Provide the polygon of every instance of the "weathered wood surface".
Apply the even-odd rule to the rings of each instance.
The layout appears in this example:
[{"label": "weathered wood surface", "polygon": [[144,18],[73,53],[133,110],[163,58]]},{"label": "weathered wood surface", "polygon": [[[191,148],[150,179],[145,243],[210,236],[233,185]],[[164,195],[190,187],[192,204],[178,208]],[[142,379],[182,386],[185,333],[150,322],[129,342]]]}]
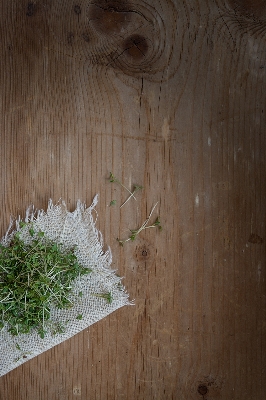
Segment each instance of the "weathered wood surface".
[{"label": "weathered wood surface", "polygon": [[[26,207],[33,202],[37,208],[45,208],[50,197],[57,201],[61,196],[73,210],[77,198],[90,203],[96,193],[100,194],[98,226],[112,249],[115,267],[121,275],[136,306],[123,308],[59,346],[32,360],[0,379],[0,398],[4,400],[130,399],[225,400],[264,400],[266,395],[265,248],[265,175],[266,7],[263,1],[187,0],[110,1],[60,0],[0,0],[1,38],[0,78],[1,88],[1,197],[1,234],[5,232],[11,215],[23,214]],[[142,222],[157,201],[163,227],[163,232],[145,231],[136,242],[119,247],[115,237],[126,237],[129,228],[135,228]],[[122,209],[107,206],[114,197],[121,204],[127,193],[107,181],[110,170],[128,186],[138,183],[146,189]]]}]

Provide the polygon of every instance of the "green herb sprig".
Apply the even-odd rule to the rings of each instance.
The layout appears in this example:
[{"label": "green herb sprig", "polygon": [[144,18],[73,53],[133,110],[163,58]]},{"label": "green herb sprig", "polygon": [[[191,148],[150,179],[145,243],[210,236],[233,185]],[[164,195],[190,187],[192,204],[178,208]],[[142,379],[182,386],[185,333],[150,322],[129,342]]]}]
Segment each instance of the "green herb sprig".
[{"label": "green herb sprig", "polygon": [[[130,195],[124,202],[120,207],[121,208],[133,197],[135,201],[136,199],[135,195],[136,193],[136,192],[142,189],[143,189],[143,187],[138,185],[134,185],[133,193],[123,184],[114,176],[112,172],[110,172],[109,181],[109,182],[113,183],[117,183],[127,191]],[[112,204],[116,204],[111,202],[110,205]]]},{"label": "green herb sprig", "polygon": [[94,294],[94,296],[105,299],[109,304],[111,304],[113,300],[113,298],[111,292],[106,292],[108,293]]},{"label": "green herb sprig", "polygon": [[131,194],[120,207],[121,209],[132,197],[135,198],[134,195],[136,192],[144,188],[142,186],[134,185],[134,189],[132,193]]},{"label": "green herb sprig", "polygon": [[123,240],[117,238],[117,240],[121,246],[124,246],[125,243],[129,241],[134,241],[139,233],[144,230],[147,229],[158,227],[160,231],[162,228],[161,223],[159,217],[157,217],[154,223],[150,225],[148,225],[148,223],[154,210],[157,205],[157,202],[154,207],[152,209],[148,217],[144,222],[138,229],[132,230],[130,229],[131,234],[127,239]]},{"label": "green herb sprig", "polygon": [[47,332],[45,329],[46,325],[46,321],[50,319],[51,306],[62,308],[67,308],[72,307],[72,303],[69,298],[72,288],[73,281],[79,276],[87,274],[92,271],[78,264],[74,249],[64,250],[62,246],[48,239],[42,231],[36,232],[32,225],[21,223],[22,229],[27,229],[32,238],[31,244],[25,244],[21,238],[21,231],[16,232],[10,244],[7,247],[0,243],[0,328],[7,324],[12,335],[17,335],[20,333],[28,333],[35,327],[42,339]]}]

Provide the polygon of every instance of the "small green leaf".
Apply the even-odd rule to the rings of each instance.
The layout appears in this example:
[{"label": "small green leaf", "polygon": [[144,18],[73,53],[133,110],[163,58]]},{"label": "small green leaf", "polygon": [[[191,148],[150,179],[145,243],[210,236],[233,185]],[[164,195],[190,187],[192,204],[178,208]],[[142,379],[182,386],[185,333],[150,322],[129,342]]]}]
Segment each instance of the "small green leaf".
[{"label": "small green leaf", "polygon": [[109,181],[112,182],[116,182],[116,179],[112,173],[113,172],[110,172]]},{"label": "small green leaf", "polygon": [[[135,192],[139,190],[142,190],[143,188],[143,186],[134,185],[134,190]],[[134,192],[133,191],[133,193],[134,193]]]},{"label": "small green leaf", "polygon": [[154,221],[154,226],[159,226],[160,225],[160,221],[158,216],[155,222]]},{"label": "small green leaf", "polygon": [[30,235],[33,237],[35,233],[34,229],[32,228],[30,228],[29,231]]},{"label": "small green leaf", "polygon": [[113,298],[111,294],[111,292],[107,292],[109,293],[96,294],[95,296],[102,298],[106,300],[107,300],[108,303],[111,304],[113,300]]},{"label": "small green leaf", "polygon": [[48,332],[43,329],[42,329],[38,331],[38,333],[43,340],[45,336],[45,334]]}]

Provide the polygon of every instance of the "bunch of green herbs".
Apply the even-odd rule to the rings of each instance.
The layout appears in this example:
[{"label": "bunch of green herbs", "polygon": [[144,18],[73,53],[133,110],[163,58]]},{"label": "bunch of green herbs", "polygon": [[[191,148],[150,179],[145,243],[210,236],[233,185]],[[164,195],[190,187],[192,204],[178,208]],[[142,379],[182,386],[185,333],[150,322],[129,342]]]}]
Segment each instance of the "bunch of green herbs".
[{"label": "bunch of green herbs", "polygon": [[22,239],[21,236],[22,231],[17,231],[8,246],[0,245],[0,328],[3,328],[7,323],[9,332],[13,335],[17,335],[20,333],[29,333],[33,328],[37,330],[42,339],[47,332],[46,330],[46,321],[50,320],[51,307],[64,308],[69,308],[73,305],[69,297],[72,290],[73,281],[79,276],[90,273],[90,269],[80,265],[74,252],[74,248],[66,250],[60,245],[48,239],[42,231],[36,232],[31,224],[21,223],[22,230],[27,229],[32,239],[27,245]]}]

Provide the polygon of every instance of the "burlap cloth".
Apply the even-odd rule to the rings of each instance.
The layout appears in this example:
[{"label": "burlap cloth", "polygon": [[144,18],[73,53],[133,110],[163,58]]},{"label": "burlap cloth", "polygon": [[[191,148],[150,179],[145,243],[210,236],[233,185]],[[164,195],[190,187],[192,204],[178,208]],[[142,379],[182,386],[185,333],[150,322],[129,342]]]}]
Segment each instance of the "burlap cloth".
[{"label": "burlap cloth", "polygon": [[[96,228],[92,214],[97,203],[97,196],[95,196],[92,205],[88,208],[78,200],[75,212],[69,212],[63,201],[55,205],[49,200],[47,211],[41,210],[35,212],[32,207],[26,211],[25,222],[31,222],[36,231],[42,230],[48,238],[67,247],[65,248],[76,246],[75,253],[80,264],[91,269],[91,273],[82,276],[73,282],[73,292],[70,296],[75,305],[69,309],[51,308],[51,320],[48,324],[47,333],[43,340],[35,330],[28,334],[21,334],[13,337],[8,331],[7,325],[0,331],[0,377],[25,362],[69,338],[121,307],[130,304],[128,296],[121,283],[121,279],[110,267],[112,259],[110,250],[103,252],[103,242],[101,234]],[[22,229],[19,225],[20,219],[19,217],[13,230],[14,222],[10,224],[8,231],[1,241],[3,245],[8,245],[16,231]],[[52,325],[61,322],[65,329],[65,333],[54,333]],[[21,232],[21,239],[25,242],[30,242],[32,239],[27,230]],[[108,302],[105,298],[98,296],[105,293],[111,293],[112,301]],[[82,319],[78,320],[76,315],[82,315]],[[82,297],[77,295],[82,291]]]}]

